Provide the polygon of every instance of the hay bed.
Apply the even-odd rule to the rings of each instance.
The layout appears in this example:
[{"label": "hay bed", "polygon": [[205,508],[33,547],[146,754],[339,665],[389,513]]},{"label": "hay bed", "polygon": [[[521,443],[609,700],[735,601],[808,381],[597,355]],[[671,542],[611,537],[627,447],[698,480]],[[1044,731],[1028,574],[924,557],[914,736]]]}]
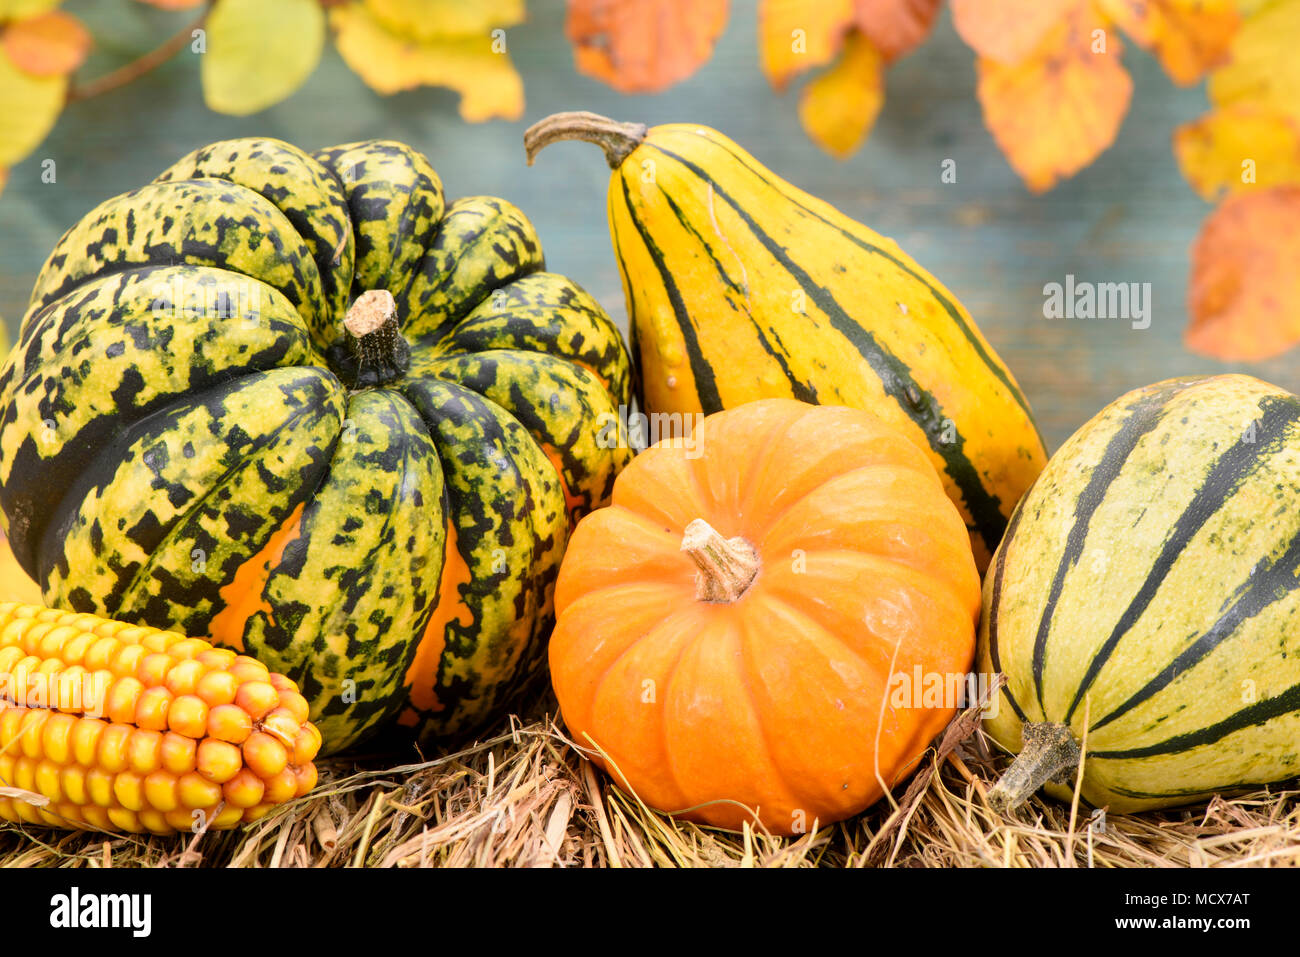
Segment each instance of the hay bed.
[{"label": "hay bed", "polygon": [[620,791],[581,757],[555,719],[555,701],[547,692],[490,738],[427,762],[397,766],[389,758],[339,758],[322,761],[318,790],[241,830],[168,837],[69,832],[17,825],[0,825],[0,866],[120,867],[605,866],[907,867],[1002,866],[1068,867],[1289,866],[1300,860],[1300,809],[1295,788],[1264,790],[1183,810],[1108,818],[1100,829],[1089,826],[1088,811],[1036,797],[1008,818],[991,811],[984,797],[1006,760],[980,729],[959,743],[964,728],[946,736],[938,748],[953,747],[935,772],[932,749],[913,785],[857,818],[791,840],[755,831],[735,834],[684,823],[651,811]]}]

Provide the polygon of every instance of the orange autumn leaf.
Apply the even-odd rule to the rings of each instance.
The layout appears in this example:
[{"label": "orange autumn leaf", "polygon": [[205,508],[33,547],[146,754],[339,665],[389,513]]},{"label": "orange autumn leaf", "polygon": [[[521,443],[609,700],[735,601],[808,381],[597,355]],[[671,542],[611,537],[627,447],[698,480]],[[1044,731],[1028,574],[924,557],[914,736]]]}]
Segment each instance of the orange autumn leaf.
[{"label": "orange autumn leaf", "polygon": [[57,76],[69,74],[80,66],[88,54],[92,45],[91,35],[76,17],[58,10],[10,23],[3,31],[3,43],[5,51],[14,65],[25,72],[35,76]]},{"label": "orange autumn leaf", "polygon": [[712,54],[716,42],[727,22],[727,0],[569,0],[565,34],[575,48],[575,64],[580,73],[594,77],[625,93],[656,93],[692,75]]},{"label": "orange autumn leaf", "polygon": [[855,0],[855,25],[871,41],[886,63],[904,56],[923,42],[931,30],[942,0]]},{"label": "orange autumn leaf", "polygon": [[1224,190],[1232,192],[1283,185],[1300,185],[1300,124],[1281,113],[1245,106],[1215,110],[1175,130],[1172,144],[1183,175],[1204,199],[1214,202]]},{"label": "orange autumn leaf", "polygon": [[1224,62],[1241,18],[1234,0],[1098,0],[1103,11],[1118,24],[1133,41],[1156,56],[1171,79],[1177,84],[1186,86],[1198,82],[1207,70]]},{"label": "orange autumn leaf", "polygon": [[1121,45],[1117,36],[1093,35],[1099,23],[1086,7],[1051,30],[1031,56],[1013,67],[982,56],[977,62],[977,91],[986,124],[1007,160],[1032,192],[1043,192],[1087,166],[1114,141],[1129,106],[1133,81],[1120,61]]},{"label": "orange autumn leaf", "polygon": [[1184,342],[1193,351],[1226,361],[1259,361],[1279,354],[1300,341],[1300,273],[1295,264],[1300,261],[1300,187],[1283,186],[1265,190],[1231,195],[1210,215],[1193,247],[1188,299],[1190,319]]},{"label": "orange autumn leaf", "polygon": [[951,0],[954,25],[961,38],[983,58],[1009,65],[1017,64],[1032,54],[1052,28],[1058,25],[1072,12],[1083,6],[1085,0]]},{"label": "orange autumn leaf", "polygon": [[758,38],[760,66],[774,89],[782,90],[793,77],[810,69],[830,63],[841,49],[844,39],[854,20],[854,0],[824,0],[820,2],[805,0],[760,0],[758,8]]},{"label": "orange autumn leaf", "polygon": [[822,148],[838,158],[846,158],[862,143],[874,122],[884,100],[884,60],[869,38],[855,31],[847,39],[842,56],[834,66],[810,82],[803,90],[799,106],[799,114],[802,125],[812,139]]}]

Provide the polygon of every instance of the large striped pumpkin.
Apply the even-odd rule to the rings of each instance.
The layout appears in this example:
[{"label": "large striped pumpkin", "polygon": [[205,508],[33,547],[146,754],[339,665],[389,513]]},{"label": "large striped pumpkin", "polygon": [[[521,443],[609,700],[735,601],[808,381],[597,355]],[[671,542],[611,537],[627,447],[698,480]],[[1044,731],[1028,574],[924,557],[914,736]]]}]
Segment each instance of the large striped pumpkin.
[{"label": "large striped pumpkin", "polygon": [[472,197],[445,204],[440,179],[423,156],[403,144],[371,140],[309,154],[277,140],[245,139],[217,143],[187,156],[147,186],[103,202],[65,233],[37,279],[20,340],[0,375],[0,503],[17,560],[60,607],[202,635],[254,656],[300,683],[330,751],[356,742],[394,718],[433,736],[465,731],[490,718],[539,664],[551,613],[554,580],[572,521],[605,500],[628,453],[603,428],[629,396],[630,364],[618,331],[596,302],[567,278],[547,272],[534,229],[517,207],[497,198]]},{"label": "large striped pumpkin", "polygon": [[1023,393],[959,301],[894,242],[778,177],[723,134],[695,123],[653,127],[618,123],[589,113],[567,113],[541,120],[524,138],[530,155],[554,140],[578,138],[602,144],[613,171],[608,192],[610,229],[628,303],[634,350],[639,352],[644,404],[651,413],[711,413],[759,398],[781,397],[864,408],[878,415],[926,449],[966,522],[980,569],[985,567],[1015,504],[1045,463],[1045,451]]},{"label": "large striped pumpkin", "polygon": [[1288,779],[1300,771],[1300,398],[1248,376],[1227,375],[1173,379],[1131,392],[1107,407],[1063,444],[1017,510],[985,581],[978,668],[1005,672],[1009,681],[986,728],[998,742],[1021,755],[993,797],[1014,805],[1049,778],[1049,792],[1068,799],[1081,745],[1086,752],[1081,797],[1093,805],[1129,811],[1195,802],[1217,791]]}]

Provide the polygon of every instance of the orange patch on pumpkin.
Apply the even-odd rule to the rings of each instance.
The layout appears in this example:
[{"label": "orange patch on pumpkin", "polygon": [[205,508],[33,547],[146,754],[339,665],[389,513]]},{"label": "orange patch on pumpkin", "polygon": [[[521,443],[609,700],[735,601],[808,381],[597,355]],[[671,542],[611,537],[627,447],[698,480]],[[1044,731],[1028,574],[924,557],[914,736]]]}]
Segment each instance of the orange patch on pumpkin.
[{"label": "orange patch on pumpkin", "polygon": [[419,712],[439,712],[445,707],[438,699],[435,690],[440,662],[446,645],[446,628],[454,622],[468,628],[473,622],[473,614],[461,597],[460,589],[471,581],[470,571],[458,549],[456,529],[449,519],[447,525],[443,567],[439,586],[437,603],[417,647],[417,653],[405,677],[412,706],[404,710],[397,723],[411,728],[419,722]]},{"label": "orange patch on pumpkin", "polygon": [[567,512],[569,516],[571,525],[576,519],[579,510],[585,507],[586,503],[584,498],[571,493],[570,488],[566,480],[561,456],[558,450],[548,443],[541,443],[541,448],[555,469],[565,499]]},{"label": "orange patch on pumpkin", "polygon": [[245,652],[244,632],[248,619],[261,610],[272,620],[273,610],[264,597],[264,591],[273,568],[278,565],[288,544],[300,536],[300,522],[305,503],[300,503],[279,529],[274,532],[264,547],[238,568],[231,582],[219,591],[226,605],[210,622],[210,641]]}]

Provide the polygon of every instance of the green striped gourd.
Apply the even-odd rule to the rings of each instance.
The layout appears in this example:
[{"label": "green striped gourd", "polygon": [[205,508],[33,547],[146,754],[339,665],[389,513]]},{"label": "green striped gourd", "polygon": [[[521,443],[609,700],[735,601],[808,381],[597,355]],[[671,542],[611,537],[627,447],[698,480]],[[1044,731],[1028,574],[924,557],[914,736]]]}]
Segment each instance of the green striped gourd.
[{"label": "green striped gourd", "polygon": [[1006,673],[1009,681],[985,727],[998,742],[1020,755],[990,797],[1004,806],[1014,806],[1044,783],[1056,797],[1070,798],[1081,748],[1085,753],[1080,796],[1088,803],[1124,812],[1197,802],[1221,791],[1280,781],[1300,774],[1300,431],[1300,397],[1244,375],[1178,378],[1130,392],[1108,406],[1064,443],[1017,509],[986,578],[978,658],[981,671]]},{"label": "green striped gourd", "polygon": [[300,684],[330,751],[353,744],[394,720],[429,737],[467,732],[491,718],[538,666],[550,624],[554,578],[573,521],[607,499],[616,473],[630,456],[606,427],[629,396],[630,363],[619,333],[600,306],[572,281],[547,271],[534,228],[515,205],[486,195],[445,202],[440,180],[423,155],[400,143],[370,140],[309,153],[274,139],[217,142],[185,157],[147,186],[102,203],[64,234],[37,279],[18,343],[0,374],[0,504],[16,557],[51,604],[202,636],[253,655]]},{"label": "green striped gourd", "polygon": [[613,171],[608,190],[609,228],[627,299],[634,352],[639,350],[642,403],[653,414],[711,413],[761,398],[779,397],[868,409],[905,433],[929,454],[966,522],[979,568],[984,569],[1019,498],[1044,465],[1046,454],[1025,396],[961,303],[894,242],[780,178],[726,136],[696,123],[645,127],[587,113],[562,113],[541,121],[524,135],[529,157],[556,139],[584,139],[601,145]]}]

